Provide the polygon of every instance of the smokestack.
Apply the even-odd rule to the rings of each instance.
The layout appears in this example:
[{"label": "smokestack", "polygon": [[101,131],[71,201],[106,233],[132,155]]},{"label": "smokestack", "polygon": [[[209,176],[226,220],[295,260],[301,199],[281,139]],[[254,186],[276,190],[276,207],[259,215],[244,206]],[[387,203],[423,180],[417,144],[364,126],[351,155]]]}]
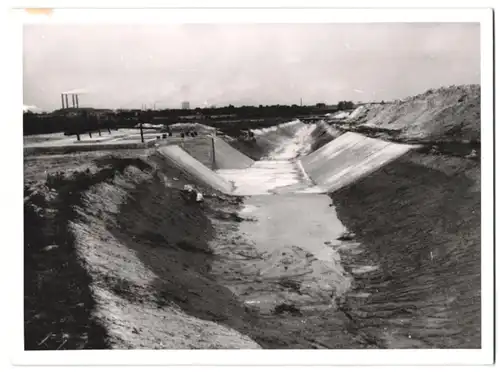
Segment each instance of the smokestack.
[{"label": "smokestack", "polygon": [[65,108],[64,101],[64,96],[65,95],[61,94],[61,98],[62,108],[63,110]]},{"label": "smokestack", "polygon": [[68,97],[68,95],[67,94],[63,95],[65,96],[66,108],[69,108]]},{"label": "smokestack", "polygon": [[76,103],[76,107],[79,108],[79,106],[78,95],[75,95]]},{"label": "smokestack", "polygon": [[72,99],[72,106],[74,109],[75,105],[75,95],[73,94],[71,95]]}]

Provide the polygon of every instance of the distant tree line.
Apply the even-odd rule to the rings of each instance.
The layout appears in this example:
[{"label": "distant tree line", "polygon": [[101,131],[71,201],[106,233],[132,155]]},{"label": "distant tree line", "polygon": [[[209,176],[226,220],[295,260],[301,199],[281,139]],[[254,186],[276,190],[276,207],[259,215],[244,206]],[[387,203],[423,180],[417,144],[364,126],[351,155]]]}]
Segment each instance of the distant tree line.
[{"label": "distant tree line", "polygon": [[354,102],[350,101],[340,101],[337,105],[337,109],[340,111],[346,110],[350,110],[354,108],[355,106]]},{"label": "distant tree line", "polygon": [[354,102],[342,101],[335,105],[329,106],[323,103],[308,106],[290,105],[273,105],[243,106],[237,107],[230,105],[223,107],[214,107],[186,109],[135,110],[135,109],[111,111],[86,108],[57,110],[51,113],[38,114],[26,112],[23,118],[23,129],[25,135],[59,132],[66,132],[69,136],[78,132],[82,133],[100,130],[135,127],[139,122],[166,125],[181,122],[196,122],[213,126],[222,130],[239,130],[243,128],[251,129],[275,125],[286,120],[329,113],[354,108]]},{"label": "distant tree line", "polygon": [[60,132],[64,132],[68,135],[72,135],[104,131],[105,132],[118,128],[118,119],[111,117],[106,117],[101,119],[100,117],[87,111],[82,111],[74,115],[64,115],[60,113],[44,114],[36,114],[29,112],[24,113],[23,118],[23,131],[24,135],[35,134],[42,134]]}]

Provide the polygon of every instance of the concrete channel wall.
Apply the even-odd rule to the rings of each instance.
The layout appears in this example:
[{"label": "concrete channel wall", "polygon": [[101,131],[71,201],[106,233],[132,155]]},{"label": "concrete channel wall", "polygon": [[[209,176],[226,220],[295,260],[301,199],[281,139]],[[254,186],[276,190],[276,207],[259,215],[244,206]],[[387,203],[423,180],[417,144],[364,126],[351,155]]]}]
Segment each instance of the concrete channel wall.
[{"label": "concrete channel wall", "polygon": [[372,138],[356,133],[348,132],[327,144],[316,151],[300,159],[300,161],[305,171],[321,192],[332,192],[350,184],[367,175],[379,169],[390,162],[398,158],[416,146],[394,143]]},{"label": "concrete channel wall", "polygon": [[162,155],[166,157],[168,161],[171,161],[173,165],[186,172],[197,179],[204,184],[227,194],[231,194],[233,190],[233,185],[228,181],[193,157],[177,145],[171,145],[169,146],[159,147],[158,150]]},{"label": "concrete channel wall", "polygon": [[249,167],[254,164],[254,160],[245,155],[231,146],[223,140],[215,137],[214,139],[214,154],[215,160],[214,164],[216,169],[244,169]]}]

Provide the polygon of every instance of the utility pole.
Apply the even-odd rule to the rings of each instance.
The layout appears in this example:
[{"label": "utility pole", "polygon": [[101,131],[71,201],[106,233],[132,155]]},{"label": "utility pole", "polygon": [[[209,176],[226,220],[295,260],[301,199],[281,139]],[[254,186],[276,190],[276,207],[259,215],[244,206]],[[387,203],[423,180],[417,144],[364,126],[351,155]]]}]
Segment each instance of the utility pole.
[{"label": "utility pole", "polygon": [[216,157],[215,148],[215,144],[216,128],[212,137],[212,169],[215,170],[216,168]]},{"label": "utility pole", "polygon": [[101,126],[100,115],[97,115],[96,118],[96,123],[98,128],[98,132],[99,136],[102,136],[101,131]]},{"label": "utility pole", "polygon": [[140,116],[139,117],[140,122],[139,124],[141,139],[141,143],[144,143],[143,128],[143,124],[145,117],[145,111],[142,111]]},{"label": "utility pole", "polygon": [[80,138],[81,118],[79,117],[77,117],[75,118],[76,122],[76,131],[77,141],[79,141],[82,139]]},{"label": "utility pole", "polygon": [[92,132],[90,122],[90,114],[86,111],[84,111],[83,114],[84,125],[88,131],[89,137],[92,138]]}]

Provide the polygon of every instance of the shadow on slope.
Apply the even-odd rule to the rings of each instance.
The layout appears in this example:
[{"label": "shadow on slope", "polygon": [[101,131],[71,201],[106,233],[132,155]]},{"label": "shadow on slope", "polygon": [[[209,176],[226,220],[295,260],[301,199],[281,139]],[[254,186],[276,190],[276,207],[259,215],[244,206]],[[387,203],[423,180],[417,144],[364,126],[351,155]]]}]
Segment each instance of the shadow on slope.
[{"label": "shadow on slope", "polygon": [[[257,311],[247,307],[226,287],[219,282],[221,278],[216,277],[211,271],[214,260],[219,259],[210,248],[209,242],[215,238],[215,231],[211,219],[240,221],[239,217],[236,213],[242,198],[224,196],[204,188],[206,200],[203,204],[187,202],[182,196],[182,192],[174,184],[167,188],[160,180],[167,174],[170,180],[173,176],[181,183],[190,182],[188,178],[176,169],[162,163],[159,167],[158,177],[138,185],[120,208],[116,223],[108,226],[109,231],[125,246],[133,250],[144,265],[154,272],[156,278],[151,286],[156,303],[159,308],[175,305],[191,316],[225,325],[253,339],[264,348],[304,348],[311,347],[311,342],[298,333],[296,326],[290,325],[286,316],[262,317]],[[133,284],[121,286],[118,294],[132,301],[141,301],[142,294],[134,292]],[[162,161],[160,156],[155,161]]]},{"label": "shadow on slope", "polygon": [[91,279],[75,246],[75,237],[68,225],[70,221],[77,219],[75,207],[82,204],[82,194],[94,185],[111,180],[117,174],[121,173],[128,166],[132,165],[144,170],[149,166],[139,159],[115,159],[102,161],[100,170],[94,173],[90,170],[66,175],[62,173],[49,174],[45,183],[25,188],[24,217],[24,288],[25,350],[103,349],[109,346],[106,341],[107,332],[93,316],[96,304],[92,296],[90,288]]}]

